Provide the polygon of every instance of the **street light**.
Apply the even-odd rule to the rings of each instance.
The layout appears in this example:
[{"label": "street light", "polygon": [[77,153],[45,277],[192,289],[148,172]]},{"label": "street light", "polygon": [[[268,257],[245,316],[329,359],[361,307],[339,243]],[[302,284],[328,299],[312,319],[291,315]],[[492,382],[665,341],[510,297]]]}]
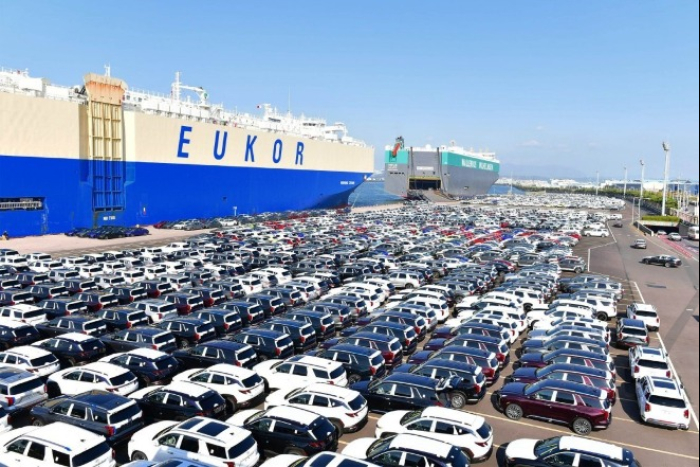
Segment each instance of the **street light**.
[{"label": "street light", "polygon": [[627,168],[625,165],[624,170],[624,176],[623,195],[623,200],[626,196],[626,192],[627,178]]},{"label": "street light", "polygon": [[599,184],[599,171],[596,171],[596,182],[595,195],[598,196]]},{"label": "street light", "polygon": [[662,210],[661,215],[664,216],[666,215],[666,199],[668,180],[669,163],[670,155],[669,157],[670,151],[670,144],[666,142],[662,142],[662,147],[664,151],[665,155],[664,177],[664,181],[662,199]]},{"label": "street light", "polygon": [[645,164],[643,159],[640,159],[641,169],[641,173],[640,192],[640,198],[643,197],[644,191],[644,172]]}]

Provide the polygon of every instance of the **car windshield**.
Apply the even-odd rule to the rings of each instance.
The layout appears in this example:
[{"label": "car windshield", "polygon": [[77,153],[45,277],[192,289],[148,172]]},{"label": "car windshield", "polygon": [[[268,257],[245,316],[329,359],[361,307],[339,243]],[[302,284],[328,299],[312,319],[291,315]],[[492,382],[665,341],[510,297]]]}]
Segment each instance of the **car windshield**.
[{"label": "car windshield", "polygon": [[685,401],[682,399],[668,397],[656,395],[651,395],[649,398],[649,403],[655,405],[659,405],[664,407],[681,409],[685,409],[686,407]]},{"label": "car windshield", "polygon": [[560,438],[559,437],[551,438],[539,441],[535,444],[534,452],[537,458],[541,459],[547,456],[554,451],[558,450]]},{"label": "car windshield", "polygon": [[38,367],[49,364],[54,363],[58,361],[56,357],[52,354],[49,354],[44,356],[35,358],[30,360],[30,364],[34,367]]},{"label": "car windshield", "polygon": [[88,322],[83,325],[84,329],[87,330],[91,331],[92,330],[96,330],[102,327],[104,327],[104,323],[100,321],[96,320],[94,321]]},{"label": "car windshield", "polygon": [[152,362],[154,367],[158,370],[164,370],[170,368],[176,367],[178,365],[177,361],[174,357],[166,356],[168,357],[163,357],[156,360]]},{"label": "car windshield", "polygon": [[257,445],[252,435],[249,435],[239,443],[228,450],[228,459],[235,459],[241,456],[251,449]]},{"label": "car windshield", "polygon": [[246,388],[250,388],[261,383],[262,381],[261,377],[256,374],[254,374],[246,378],[241,381],[242,386]]},{"label": "car windshield", "polygon": [[114,425],[126,421],[141,414],[141,411],[137,403],[132,403],[109,415],[109,424]]},{"label": "car windshield", "polygon": [[625,327],[624,326],[623,331],[624,333],[629,335],[636,336],[645,337],[647,334],[646,330],[641,328]]},{"label": "car windshield", "polygon": [[373,457],[376,455],[380,454],[385,451],[390,447],[391,441],[393,441],[393,437],[388,438],[380,439],[371,444],[369,448],[366,453],[366,457],[369,458]]},{"label": "car windshield", "polygon": [[405,425],[417,419],[421,416],[421,412],[417,411],[413,412],[409,412],[405,415],[402,417],[401,422],[400,420],[401,425]]},{"label": "car windshield", "polygon": [[43,382],[38,378],[32,378],[10,387],[0,385],[0,394],[7,395],[17,395],[24,394],[30,391],[43,387]]},{"label": "car windshield", "polygon": [[237,360],[239,361],[252,359],[256,356],[255,352],[252,348],[248,347],[248,348],[243,349],[237,353]]},{"label": "car windshield", "polygon": [[639,366],[647,368],[655,369],[664,370],[668,369],[668,365],[667,363],[663,361],[649,360],[644,360],[642,359],[637,362]]},{"label": "car windshield", "polygon": [[330,378],[332,379],[336,379],[342,377],[345,372],[345,368],[341,365],[339,365],[339,366],[330,372]]},{"label": "car windshield", "polygon": [[354,411],[357,411],[364,407],[366,403],[366,400],[360,395],[358,395],[348,403],[349,407]]},{"label": "car windshield", "polygon": [[137,379],[131,372],[127,371],[121,374],[110,378],[109,380],[111,385],[115,387],[123,385],[135,380]]},{"label": "car windshield", "polygon": [[112,451],[107,442],[101,442],[101,443],[74,456],[72,460],[72,467],[80,467],[84,465],[92,462]]}]

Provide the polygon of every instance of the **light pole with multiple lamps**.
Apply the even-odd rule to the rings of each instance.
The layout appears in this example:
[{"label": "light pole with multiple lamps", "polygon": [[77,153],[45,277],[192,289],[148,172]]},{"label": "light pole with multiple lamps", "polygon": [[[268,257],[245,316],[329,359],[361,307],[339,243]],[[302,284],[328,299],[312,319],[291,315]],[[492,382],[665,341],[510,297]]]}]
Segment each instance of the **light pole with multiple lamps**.
[{"label": "light pole with multiple lamps", "polygon": [[640,198],[642,198],[644,193],[644,172],[645,164],[643,159],[640,159],[641,170],[641,174],[640,189],[639,194]]},{"label": "light pole with multiple lamps", "polygon": [[598,192],[600,184],[599,183],[599,171],[596,171],[596,182],[595,195],[598,196]]},{"label": "light pole with multiple lamps", "polygon": [[624,176],[623,195],[623,200],[626,196],[627,176],[627,168],[625,165],[624,170]]},{"label": "light pole with multiple lamps", "polygon": [[669,163],[670,155],[669,157],[670,151],[670,144],[667,142],[662,142],[662,147],[664,151],[665,155],[664,175],[664,179],[662,199],[662,208],[661,215],[664,216],[666,215],[666,200],[668,180]]}]

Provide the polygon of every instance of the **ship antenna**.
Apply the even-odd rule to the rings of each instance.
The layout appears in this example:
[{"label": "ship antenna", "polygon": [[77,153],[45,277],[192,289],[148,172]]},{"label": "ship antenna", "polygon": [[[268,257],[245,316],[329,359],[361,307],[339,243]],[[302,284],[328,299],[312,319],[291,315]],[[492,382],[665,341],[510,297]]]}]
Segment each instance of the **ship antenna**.
[{"label": "ship antenna", "polygon": [[175,74],[175,82],[172,84],[171,91],[173,99],[177,101],[180,101],[180,78],[181,72],[177,71]]},{"label": "ship antenna", "polygon": [[289,87],[288,90],[288,111],[287,113],[291,115],[291,87]]},{"label": "ship antenna", "polygon": [[111,68],[110,64],[105,64],[107,65],[104,65],[105,72],[105,76],[110,77],[111,77]]}]

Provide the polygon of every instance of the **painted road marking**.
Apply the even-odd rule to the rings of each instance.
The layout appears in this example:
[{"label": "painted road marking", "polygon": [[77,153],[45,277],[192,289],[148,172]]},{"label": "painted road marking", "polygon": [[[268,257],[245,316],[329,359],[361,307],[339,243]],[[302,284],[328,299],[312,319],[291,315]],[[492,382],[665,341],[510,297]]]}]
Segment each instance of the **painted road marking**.
[{"label": "painted road marking", "polygon": [[[683,396],[697,429],[700,428],[700,425],[695,409],[691,403],[685,388],[681,386]],[[667,357],[668,362],[671,369],[674,375],[676,375],[676,379],[680,382],[679,374],[676,370],[669,355],[662,338],[660,334],[657,334],[660,345]],[[642,303],[646,303],[639,287],[635,280],[633,283],[641,299]]]},{"label": "painted road marking", "polygon": [[[666,451],[643,446],[636,445],[622,441],[607,439],[589,435],[587,438],[594,439],[608,443],[612,443],[625,446],[636,449],[640,449],[672,456],[690,459],[693,460],[700,460],[700,457],[677,453],[677,452]],[[504,421],[520,425],[571,436],[574,436],[571,431],[554,428],[521,421],[511,420],[507,418],[478,412],[472,412],[471,413],[485,417]]]}]

